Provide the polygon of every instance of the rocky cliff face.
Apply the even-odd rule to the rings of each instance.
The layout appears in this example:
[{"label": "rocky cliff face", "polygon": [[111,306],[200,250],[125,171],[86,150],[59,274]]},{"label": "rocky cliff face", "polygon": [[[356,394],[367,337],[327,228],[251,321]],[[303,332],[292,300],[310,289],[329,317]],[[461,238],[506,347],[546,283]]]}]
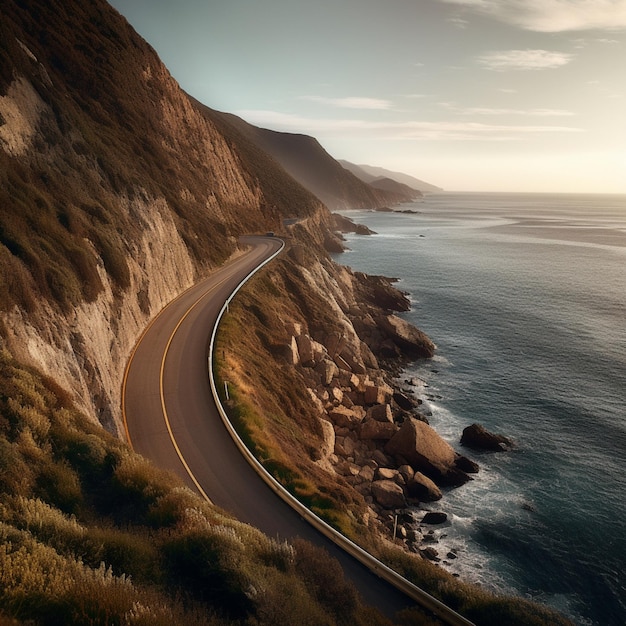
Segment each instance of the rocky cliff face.
[{"label": "rocky cliff face", "polygon": [[398,317],[381,313],[381,306],[394,308],[401,298],[379,280],[355,275],[329,261],[325,249],[341,249],[329,211],[270,158],[226,116],[212,112],[184,94],[153,52],[115,11],[99,0],[91,3],[10,0],[2,5],[0,84],[0,242],[2,342],[25,363],[34,365],[69,390],[89,416],[121,435],[120,397],[124,366],[140,332],[163,305],[236,250],[238,235],[261,230],[281,231],[283,217],[299,218],[289,229],[294,239],[289,268],[281,284],[317,342],[334,341],[323,329],[333,328],[341,332],[341,347],[335,345],[336,357],[354,372],[377,367],[379,358],[394,358],[409,347],[417,356],[431,353],[429,341],[404,326]]},{"label": "rocky cliff face", "polygon": [[136,218],[146,222],[142,238],[135,243],[134,255],[129,260],[130,286],[122,292],[117,292],[102,263],[98,269],[103,288],[93,302],[79,302],[69,314],[59,312],[53,304],[43,301],[34,317],[15,305],[3,315],[6,345],[21,361],[35,366],[71,392],[79,408],[100,422],[110,431],[123,436],[121,417],[121,386],[125,365],[136,340],[153,315],[181,291],[193,283],[196,273],[193,261],[164,201],[144,199],[127,202]]},{"label": "rocky cliff face", "polygon": [[152,50],[106,2],[7,1],[0,7],[0,292],[1,342],[23,361],[32,364],[70,390],[86,413],[119,435],[122,431],[119,399],[124,366],[137,337],[153,315],[174,296],[236,251],[239,234],[269,230],[281,231],[282,217],[305,217],[324,210],[321,203],[223,121],[183,93]]},{"label": "rocky cliff face", "polygon": [[[432,357],[436,347],[430,339],[396,313],[409,309],[409,299],[386,277],[366,275],[333,263],[323,251],[316,217],[292,226],[288,251],[237,297],[228,318],[228,329],[219,346],[224,362],[220,369],[243,405],[234,414],[251,416],[241,426],[257,447],[256,451],[297,496],[304,491],[304,499],[315,511],[317,501],[324,503],[317,512],[324,514],[330,500],[343,519],[340,523],[343,531],[355,538],[394,522],[394,517],[408,506],[442,498],[441,488],[463,485],[479,467],[457,452],[431,428],[411,385],[400,381],[398,375],[409,360]],[[416,519],[402,525],[407,548],[421,552],[423,536]]]}]

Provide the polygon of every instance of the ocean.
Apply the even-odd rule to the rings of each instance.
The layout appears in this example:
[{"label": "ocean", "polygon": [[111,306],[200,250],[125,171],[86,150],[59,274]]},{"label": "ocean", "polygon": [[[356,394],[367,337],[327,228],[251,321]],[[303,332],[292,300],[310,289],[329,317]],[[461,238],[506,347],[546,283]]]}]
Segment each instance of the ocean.
[{"label": "ocean", "polygon": [[[351,212],[346,215],[378,233],[371,236],[347,235],[348,252],[334,258],[358,271],[398,278],[397,287],[410,294],[412,310],[402,315],[427,333],[438,346],[435,358],[411,364],[402,377],[419,379],[415,392],[424,398],[431,425],[458,451],[478,462],[481,468],[472,482],[447,492],[431,509],[448,512],[449,523],[438,531],[440,556],[454,549],[459,558],[442,562],[442,567],[494,591],[526,597],[551,606],[581,625],[620,626],[626,623],[626,271],[626,196],[597,195],[438,193],[396,209],[413,213]],[[459,446],[462,429],[475,422],[512,439],[516,447],[508,453],[477,453]]]}]

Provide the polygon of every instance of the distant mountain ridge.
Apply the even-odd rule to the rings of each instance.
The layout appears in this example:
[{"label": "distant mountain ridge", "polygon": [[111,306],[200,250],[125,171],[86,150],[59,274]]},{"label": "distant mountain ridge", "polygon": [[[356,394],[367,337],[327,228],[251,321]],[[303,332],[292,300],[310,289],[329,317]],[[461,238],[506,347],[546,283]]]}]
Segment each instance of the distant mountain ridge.
[{"label": "distant mountain ridge", "polygon": [[405,184],[388,177],[381,177],[373,180],[367,184],[377,189],[399,193],[405,195],[412,200],[423,196],[422,192]]},{"label": "distant mountain ridge", "polygon": [[307,135],[282,132],[257,127],[230,113],[220,113],[223,121],[235,128],[245,137],[256,144],[279,163],[285,171],[332,210],[365,209],[375,209],[412,200],[415,196],[415,192],[404,185],[371,184],[348,170],[325,150],[315,138]]},{"label": "distant mountain ridge", "polygon": [[443,188],[437,186],[426,182],[404,173],[393,171],[380,167],[362,164],[356,164],[341,159],[337,161],[346,169],[362,180],[374,186],[382,179],[389,179],[407,186],[412,189],[422,192],[432,192],[443,191]]}]

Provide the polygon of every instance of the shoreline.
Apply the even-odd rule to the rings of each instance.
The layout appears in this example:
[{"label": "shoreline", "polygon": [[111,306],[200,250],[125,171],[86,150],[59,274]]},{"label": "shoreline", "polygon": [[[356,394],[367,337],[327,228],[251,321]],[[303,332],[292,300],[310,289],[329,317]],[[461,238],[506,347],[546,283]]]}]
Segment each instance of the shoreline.
[{"label": "shoreline", "polygon": [[[319,465],[329,472],[340,476],[363,497],[379,527],[378,536],[435,563],[458,557],[452,550],[441,555],[436,548],[443,523],[448,524],[448,516],[438,502],[445,503],[444,491],[449,488],[462,488],[479,469],[478,465],[448,443],[429,424],[428,416],[423,410],[428,397],[418,394],[419,383],[402,379],[408,366],[435,355],[435,345],[418,328],[388,312],[376,321],[376,329],[384,333],[377,343],[362,332],[357,334],[371,349],[369,367],[361,367],[356,353],[335,336],[311,338],[298,324],[291,327],[292,339],[288,352],[288,361],[304,376],[308,392],[318,411],[325,439]],[[402,309],[409,299],[392,285],[393,279],[356,274],[358,280],[377,283],[377,299],[388,303],[391,293],[397,308]],[[352,310],[351,315],[357,329],[359,316],[374,316],[371,303],[363,302],[359,311]],[[387,344],[392,336],[397,344],[393,351]]]},{"label": "shoreline", "polygon": [[[615,536],[615,551],[595,544],[591,525],[597,521],[604,533],[614,534],[607,526],[607,515],[619,516],[618,467],[602,445],[604,429],[619,436],[614,407],[624,393],[615,387],[614,367],[624,359],[616,348],[616,315],[623,297],[605,286],[623,283],[618,256],[586,247],[583,251],[588,262],[581,266],[573,246],[514,247],[507,257],[507,238],[489,229],[490,246],[480,245],[484,234],[473,227],[472,216],[476,213],[497,217],[510,210],[506,207],[481,207],[459,200],[434,204],[428,214],[416,219],[355,216],[382,234],[375,242],[351,236],[348,242],[355,255],[342,260],[368,272],[373,267],[408,278],[401,283],[421,300],[406,319],[420,323],[442,342],[441,350],[451,362],[434,375],[423,376],[445,399],[435,401],[433,425],[450,441],[457,439],[458,424],[483,417],[492,427],[506,429],[522,446],[520,453],[484,460],[488,480],[453,496],[454,509],[463,518],[459,530],[467,529],[470,540],[469,558],[484,551],[490,565],[517,594],[528,594],[574,618],[602,616],[598,623],[611,623],[619,613],[619,590],[612,575],[624,544]],[[538,218],[542,213],[567,215],[565,203],[556,206],[539,200],[519,208]],[[581,584],[585,571],[607,578],[607,585],[596,597]],[[602,225],[619,207],[600,203],[593,219]],[[589,494],[570,514],[565,507],[568,493]],[[588,428],[590,448],[582,458],[572,456]],[[564,343],[570,333],[580,335],[580,350]],[[402,229],[407,233],[403,250],[398,250],[394,236]],[[563,301],[577,301],[576,317],[563,310]],[[607,279],[599,283],[593,279],[599,268],[604,266]],[[433,367],[419,364],[408,368],[416,375]],[[481,282],[474,284],[468,272],[479,268]],[[581,470],[594,479],[597,488],[583,482]],[[514,309],[517,316],[514,327],[505,313]],[[557,296],[547,285],[556,283],[562,286]],[[542,264],[552,269],[551,275],[542,274]],[[477,569],[476,578],[492,579]],[[416,237],[425,232],[429,238],[424,243]],[[584,351],[587,360],[573,360]],[[486,496],[489,485],[493,488],[493,498]],[[576,271],[571,283],[563,279]],[[448,253],[438,258],[444,244]],[[533,296],[520,303],[524,293]],[[533,258],[534,249],[544,254]],[[544,567],[537,564],[548,559]]]},{"label": "shoreline", "polygon": [[[449,529],[458,527],[462,519],[453,513],[446,512],[446,501],[451,490],[468,489],[465,484],[445,488],[440,497],[429,502],[407,501],[406,507],[379,513],[379,520],[381,524],[381,539],[390,539],[397,545],[401,544],[403,549],[410,553],[418,554],[437,565],[448,574],[470,584],[477,584],[496,593],[516,594],[515,590],[505,584],[504,579],[499,579],[502,584],[487,584],[478,577],[464,576],[462,571],[477,565],[482,572],[489,557],[480,562],[475,559],[470,562],[466,560],[465,549],[470,538],[468,533],[458,529],[460,537],[448,542]],[[435,352],[424,360],[412,359],[403,354],[400,358],[400,364],[387,362],[379,365],[385,379],[397,392],[409,394],[418,400],[413,409],[426,408],[420,415],[428,424],[432,413],[429,403],[442,398],[436,394],[428,393],[429,383],[421,378],[419,370],[427,363],[433,363],[437,356]],[[368,227],[354,221],[343,213],[337,222],[342,228],[341,232],[364,236],[378,234]],[[423,524],[420,520],[429,512],[444,513],[445,519],[436,524]],[[408,304],[407,312],[411,310],[416,302],[414,293],[401,292]],[[452,448],[460,447],[460,431],[455,437],[446,439]],[[393,210],[394,214],[418,213],[418,211]],[[334,260],[339,266],[348,267],[342,263],[339,255]],[[392,283],[402,279],[387,279],[394,290]],[[490,577],[497,577],[496,572],[489,572]],[[438,437],[445,438],[435,428]],[[416,375],[411,376],[411,370],[417,371]],[[475,473],[480,476],[477,466]],[[433,368],[434,374],[439,371]]]}]

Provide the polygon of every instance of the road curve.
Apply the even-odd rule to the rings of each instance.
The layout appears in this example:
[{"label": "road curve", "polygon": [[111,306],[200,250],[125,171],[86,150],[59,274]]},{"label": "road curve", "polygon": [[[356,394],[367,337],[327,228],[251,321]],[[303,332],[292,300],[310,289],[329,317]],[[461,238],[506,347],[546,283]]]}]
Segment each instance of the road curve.
[{"label": "road curve", "polygon": [[258,528],[269,536],[288,540],[300,537],[323,547],[340,562],[348,579],[353,582],[367,603],[377,607],[388,616],[415,603],[404,594],[372,573],[364,566],[307,523],[272,491],[242,456],[222,422],[211,392],[207,374],[207,353],[210,334],[222,307],[242,280],[257,266],[280,249],[282,242],[274,237],[250,238],[251,249],[181,295],[164,308],[143,333],[133,352],[124,377],[122,399],[123,414],[128,438],[134,450],[152,460],[160,467],[173,470],[193,489],[240,520]]}]

